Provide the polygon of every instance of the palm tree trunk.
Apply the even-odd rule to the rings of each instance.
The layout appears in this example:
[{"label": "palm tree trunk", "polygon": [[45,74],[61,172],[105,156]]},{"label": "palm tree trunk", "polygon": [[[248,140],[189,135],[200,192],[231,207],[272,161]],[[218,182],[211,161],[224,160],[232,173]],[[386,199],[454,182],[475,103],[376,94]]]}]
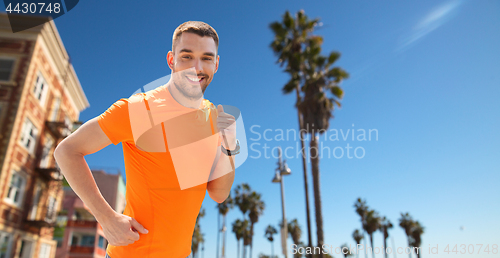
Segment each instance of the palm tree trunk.
[{"label": "palm tree trunk", "polygon": [[271,241],[272,253],[271,258],[274,258],[274,243],[273,245],[274,241]]},{"label": "palm tree trunk", "polygon": [[[226,258],[225,253],[226,237],[226,235],[227,227],[225,231],[224,229],[223,235],[222,248],[222,257],[225,258]],[[226,215],[223,215],[223,228],[225,228],[226,224]]]},{"label": "palm tree trunk", "polygon": [[254,223],[251,223],[250,236],[250,258],[252,258],[253,242],[253,233]]},{"label": "palm tree trunk", "polygon": [[237,240],[237,258],[241,257],[240,256],[240,242],[241,241]]},{"label": "palm tree trunk", "polygon": [[[411,247],[410,240],[409,234],[408,236],[407,234],[408,242],[408,247]],[[411,258],[411,250],[409,253],[409,258]]]},{"label": "palm tree trunk", "polygon": [[373,236],[374,235],[370,234],[370,239],[371,249],[372,257],[375,258],[373,248]]},{"label": "palm tree trunk", "polygon": [[364,246],[363,248],[365,253],[365,258],[367,258],[367,251],[366,236],[366,232],[363,228],[363,234],[364,238],[363,236]]},{"label": "palm tree trunk", "polygon": [[395,252],[396,248],[394,241],[394,239],[391,235],[391,239],[393,250],[394,250],[393,255],[394,253],[394,258],[397,258],[396,251]]},{"label": "palm tree trunk", "polygon": [[[315,201],[315,211],[316,219],[317,237],[318,245],[321,249],[324,242],[322,210],[321,202],[320,185],[319,159],[318,142],[319,139],[315,134],[311,135],[310,147],[311,157],[311,161],[313,180],[314,193]],[[319,253],[318,258],[324,258],[323,252]]]},{"label": "palm tree trunk", "polygon": [[385,235],[384,238],[384,250],[385,258],[388,258],[388,255],[386,251],[387,251],[387,245]]},{"label": "palm tree trunk", "polygon": [[[305,134],[303,130],[303,119],[300,112],[298,108],[297,107],[299,123],[299,127],[301,146],[302,160],[303,164],[304,182],[305,195],[306,207],[307,231],[308,235],[308,247],[311,247],[312,243],[311,229],[309,201],[308,183],[307,170],[305,150],[305,144],[304,142]],[[296,87],[297,101],[301,100],[300,99],[300,95],[298,86]],[[308,254],[307,256],[308,258],[312,258],[312,254]]]},{"label": "palm tree trunk", "polygon": [[217,233],[217,241],[216,254],[216,258],[219,258],[219,250],[220,244],[219,246],[220,232],[220,217],[221,215],[219,210],[217,220],[218,220],[217,223],[218,221],[217,228],[218,232]]}]

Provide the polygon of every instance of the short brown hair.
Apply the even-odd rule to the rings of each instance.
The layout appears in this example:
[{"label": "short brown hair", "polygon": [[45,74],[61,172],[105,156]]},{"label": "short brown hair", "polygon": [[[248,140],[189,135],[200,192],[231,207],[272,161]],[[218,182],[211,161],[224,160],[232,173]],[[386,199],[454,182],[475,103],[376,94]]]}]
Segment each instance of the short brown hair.
[{"label": "short brown hair", "polygon": [[178,26],[175,30],[173,35],[172,44],[172,50],[175,54],[175,45],[177,40],[179,39],[183,32],[190,32],[198,35],[202,37],[207,36],[211,37],[214,39],[216,47],[216,51],[218,52],[219,37],[215,29],[206,23],[199,21],[187,21]]}]

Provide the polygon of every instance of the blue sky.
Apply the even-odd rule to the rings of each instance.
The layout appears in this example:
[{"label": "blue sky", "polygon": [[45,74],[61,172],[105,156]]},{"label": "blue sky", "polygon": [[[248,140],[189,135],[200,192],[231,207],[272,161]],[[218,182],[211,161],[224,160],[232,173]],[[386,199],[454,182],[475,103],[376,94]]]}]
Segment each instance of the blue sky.
[{"label": "blue sky", "polygon": [[[164,59],[171,46],[172,33],[180,23],[190,20],[200,20],[208,23],[216,29],[220,38],[219,52],[220,62],[219,70],[204,96],[214,103],[237,106],[241,111],[249,144],[263,152],[263,146],[297,149],[295,139],[254,140],[268,128],[267,138],[274,138],[283,130],[298,129],[294,95],[282,95],[281,88],[289,79],[279,66],[269,46],[273,38],[269,23],[280,20],[286,9],[293,13],[301,9],[311,18],[320,18],[324,25],[315,32],[324,37],[323,54],[338,50],[342,56],[336,64],[350,73],[350,78],[342,83],[345,94],[341,109],[336,109],[329,128],[343,131],[376,129],[379,138],[370,141],[321,139],[323,146],[331,148],[350,146],[364,151],[363,158],[323,157],[320,164],[325,238],[325,243],[337,247],[344,243],[353,244],[352,232],[361,226],[353,205],[358,196],[366,199],[369,206],[397,225],[401,212],[408,212],[426,228],[421,240],[425,258],[429,256],[427,247],[439,245],[439,254],[431,257],[450,257],[455,255],[444,253],[444,246],[466,244],[498,245],[500,181],[499,136],[500,86],[500,2],[496,1],[426,1],[244,1],[191,2],[156,1],[82,1],[70,12],[54,20],[91,106],[81,113],[81,120],[86,121],[100,114],[119,98],[129,97],[137,88],[171,73]],[[254,255],[271,252],[271,244],[263,237],[265,227],[270,224],[276,225],[281,218],[280,185],[270,183],[277,163],[268,151],[268,157],[250,158],[237,170],[235,183],[248,182],[253,189],[261,193],[266,204],[264,214],[255,226]],[[297,218],[303,229],[303,241],[307,243],[302,162],[291,150],[287,161],[293,173],[285,178],[287,219]],[[208,213],[200,222],[206,239],[205,257],[215,257],[217,215],[214,202],[207,195],[203,205]],[[124,171],[121,145],[112,145],[99,152],[85,157],[90,166],[116,167]],[[406,236],[398,225],[389,232],[397,247],[406,247]],[[228,257],[236,257],[236,240],[230,232],[227,239]],[[240,211],[235,209],[228,214],[228,224],[242,216]],[[382,246],[382,234],[377,232],[374,237],[375,246]],[[468,257],[495,257],[482,251],[478,255],[476,245],[475,254]],[[311,214],[314,219],[313,195],[310,191]],[[275,254],[280,251],[279,242],[275,241]],[[249,150],[249,156],[257,156],[258,152]],[[313,219],[313,243],[316,238]]]}]

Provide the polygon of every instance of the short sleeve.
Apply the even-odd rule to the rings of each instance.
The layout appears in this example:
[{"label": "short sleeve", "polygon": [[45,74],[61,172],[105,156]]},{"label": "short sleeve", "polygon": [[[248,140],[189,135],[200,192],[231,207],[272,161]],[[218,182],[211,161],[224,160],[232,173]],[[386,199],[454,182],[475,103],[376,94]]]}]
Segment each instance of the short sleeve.
[{"label": "short sleeve", "polygon": [[128,99],[122,98],[114,103],[104,112],[98,116],[98,122],[101,128],[115,146],[116,145],[121,142],[133,141],[133,137],[131,128],[130,123],[128,105]]}]

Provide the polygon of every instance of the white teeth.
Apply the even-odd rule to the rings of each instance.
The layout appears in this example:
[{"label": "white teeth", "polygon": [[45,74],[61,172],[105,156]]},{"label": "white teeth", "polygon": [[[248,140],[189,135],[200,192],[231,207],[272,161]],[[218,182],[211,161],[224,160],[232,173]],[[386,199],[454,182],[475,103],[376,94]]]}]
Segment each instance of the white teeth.
[{"label": "white teeth", "polygon": [[190,79],[192,81],[193,81],[197,82],[201,80],[203,78],[191,77],[187,76],[189,80]]}]

